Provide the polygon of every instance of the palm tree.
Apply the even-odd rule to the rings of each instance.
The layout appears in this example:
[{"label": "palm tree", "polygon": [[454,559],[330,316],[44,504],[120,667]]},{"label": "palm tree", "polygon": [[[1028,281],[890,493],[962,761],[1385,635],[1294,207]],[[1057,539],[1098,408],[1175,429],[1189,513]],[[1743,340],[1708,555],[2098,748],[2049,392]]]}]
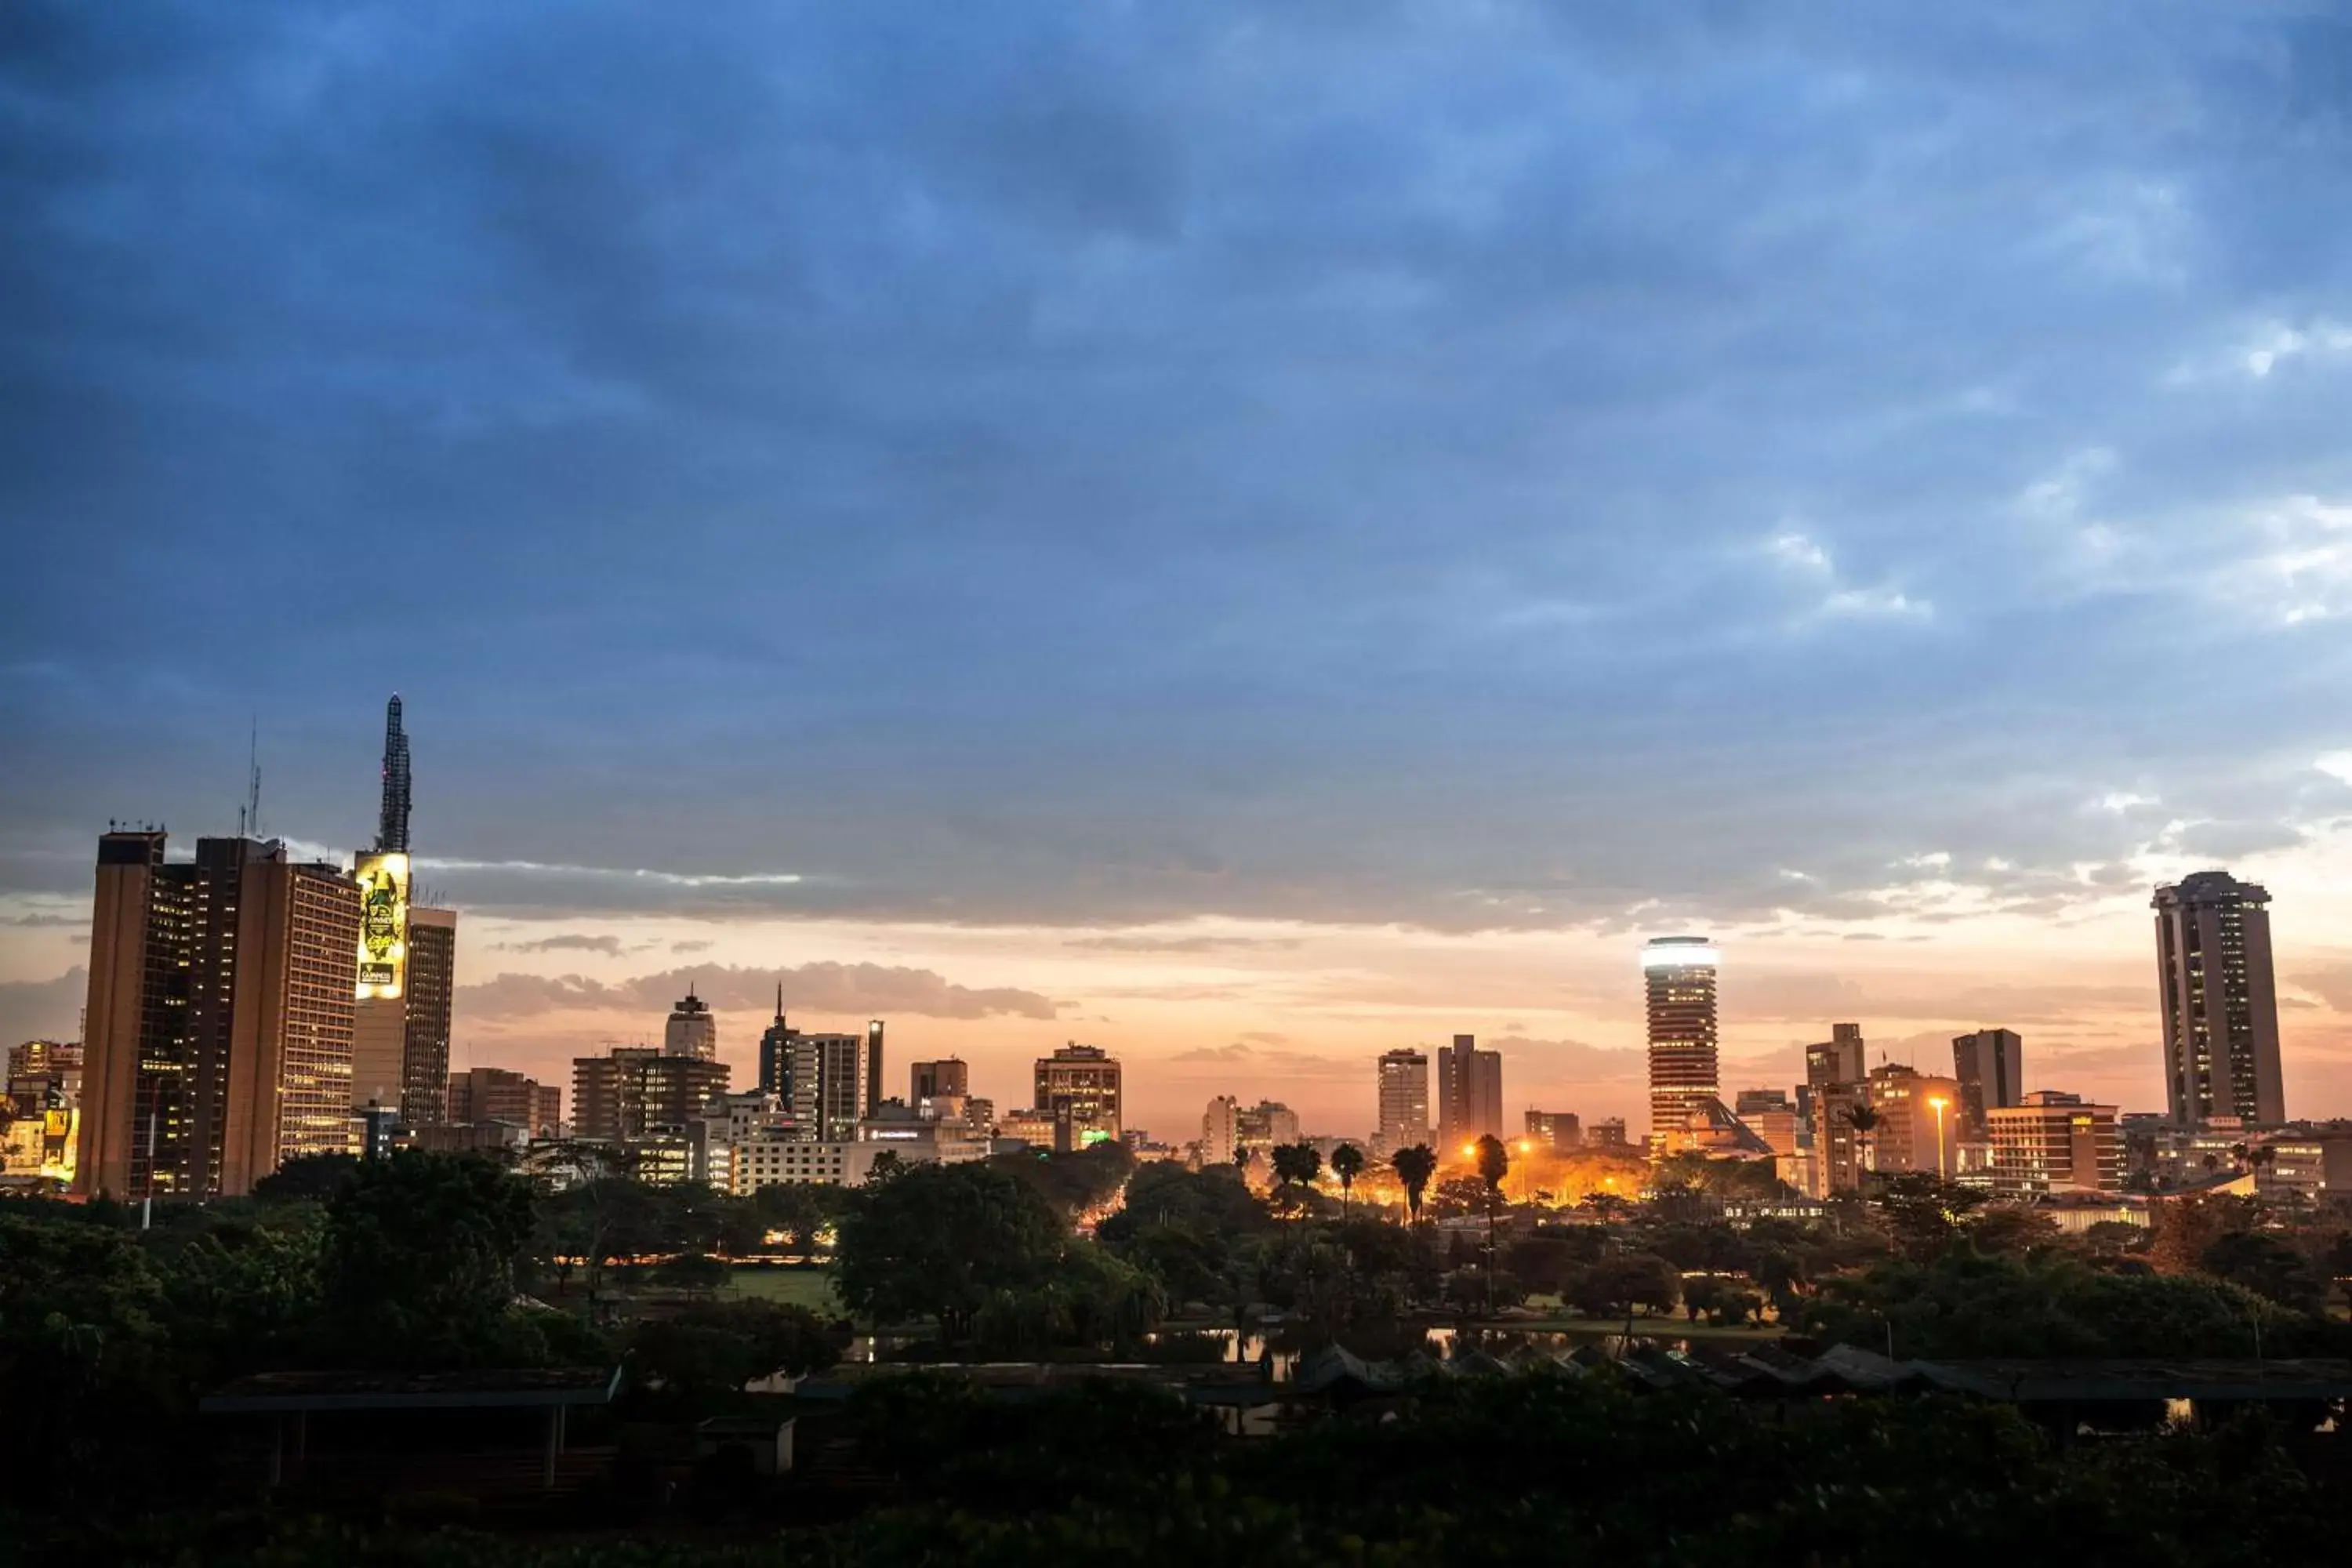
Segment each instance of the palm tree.
[{"label": "palm tree", "polygon": [[1365,1164],[1365,1156],[1353,1144],[1342,1142],[1333,1152],[1330,1161],[1331,1168],[1342,1189],[1344,1220],[1353,1181]]},{"label": "palm tree", "polygon": [[1437,1154],[1426,1144],[1422,1142],[1398,1151],[1391,1156],[1391,1163],[1404,1187],[1411,1218],[1416,1222],[1420,1217],[1424,1194],[1438,1167]]},{"label": "palm tree", "polygon": [[1843,1117],[1855,1135],[1861,1151],[1857,1173],[1872,1170],[1870,1157],[1873,1133],[1881,1121],[1880,1113],[1869,1104],[1858,1103],[1845,1107]]},{"label": "palm tree", "polygon": [[1302,1142],[1294,1144],[1277,1145],[1271,1152],[1272,1168],[1278,1190],[1296,1184],[1303,1188],[1312,1184],[1320,1173],[1322,1163],[1320,1153],[1313,1144]]},{"label": "palm tree", "polygon": [[1496,1214],[1503,1181],[1509,1168],[1509,1151],[1500,1139],[1490,1133],[1481,1135],[1475,1146],[1474,1156],[1476,1170],[1486,1188],[1487,1229],[1485,1270],[1488,1317],[1493,1313],[1492,1279],[1495,1265],[1495,1242]]}]

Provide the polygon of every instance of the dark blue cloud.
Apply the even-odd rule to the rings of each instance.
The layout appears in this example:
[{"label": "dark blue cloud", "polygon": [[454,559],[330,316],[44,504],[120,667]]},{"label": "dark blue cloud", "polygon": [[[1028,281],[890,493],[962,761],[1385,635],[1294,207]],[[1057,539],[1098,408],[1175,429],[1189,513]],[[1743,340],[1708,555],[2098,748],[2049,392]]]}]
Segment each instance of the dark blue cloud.
[{"label": "dark blue cloud", "polygon": [[[358,837],[368,821],[375,702],[401,688],[419,737],[419,831],[460,892],[508,907],[708,906],[709,888],[511,866],[797,872],[725,893],[723,906],[1087,921],[1213,910],[1457,923],[1620,920],[1648,900],[1727,918],[1783,906],[1853,916],[1869,889],[1938,877],[2054,908],[2153,837],[2243,849],[2346,808],[2312,758],[2339,747],[2352,551],[2340,410],[2352,385],[2348,32],[2322,7],[1718,5],[1675,16],[1573,7],[606,5],[13,6],[0,26],[0,508],[10,542],[0,590],[0,860],[15,887],[73,887],[105,815],[226,826],[248,713],[261,713],[273,819],[306,838]],[[2158,796],[2158,820],[2089,805],[2117,791]]]}]

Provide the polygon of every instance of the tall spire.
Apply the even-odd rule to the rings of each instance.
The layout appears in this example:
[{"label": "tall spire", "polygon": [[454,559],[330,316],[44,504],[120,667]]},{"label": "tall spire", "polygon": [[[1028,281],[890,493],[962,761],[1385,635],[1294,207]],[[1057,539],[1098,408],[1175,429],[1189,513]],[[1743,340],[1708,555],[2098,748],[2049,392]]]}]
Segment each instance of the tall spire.
[{"label": "tall spire", "polygon": [[777,986],[775,1017],[779,1024],[783,1022],[785,1016],[783,1000],[783,989],[780,981]]},{"label": "tall spire", "polygon": [[404,730],[401,699],[394,693],[387,704],[380,826],[375,847],[378,851],[406,852],[409,848],[409,821],[411,803],[410,748]]}]

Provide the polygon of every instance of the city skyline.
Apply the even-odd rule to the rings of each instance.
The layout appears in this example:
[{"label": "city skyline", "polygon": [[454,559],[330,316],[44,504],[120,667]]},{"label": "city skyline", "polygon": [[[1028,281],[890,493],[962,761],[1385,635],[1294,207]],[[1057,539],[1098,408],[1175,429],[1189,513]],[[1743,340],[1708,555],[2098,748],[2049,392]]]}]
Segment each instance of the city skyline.
[{"label": "city skyline", "polygon": [[1320,1124],[1360,1123],[1365,1059],[1467,1032],[1506,1052],[1507,1101],[1644,1121],[1639,997],[1624,953],[1650,935],[1703,930],[1724,945],[1720,1087],[1793,1082],[1788,1052],[1842,1019],[1927,1069],[1977,1027],[2019,1029],[2036,1087],[2160,1110],[2149,890],[2217,867],[2273,894],[2284,1099],[2296,1115],[2352,1111],[2352,271],[2325,236],[2352,183],[2328,114],[2341,47],[2312,19],[2236,6],[2145,19],[2116,5],[1838,26],[1792,9],[1238,7],[904,18],[886,5],[750,16],[589,5],[555,30],[467,10],[58,7],[0,66],[22,167],[0,343],[19,416],[0,477],[0,1039],[70,1032],[87,986],[89,840],[110,816],[230,832],[258,727],[262,831],[337,857],[380,837],[381,704],[396,689],[415,749],[415,876],[462,916],[453,1061],[556,1074],[575,1051],[642,1037],[691,980],[720,1007],[739,1082],[780,969],[813,1029],[890,1018],[912,1060],[960,1053],[1003,1101],[1054,1041],[1099,1038],[1128,1063],[1133,1121],[1181,1130],[1213,1092],[1276,1095]]}]

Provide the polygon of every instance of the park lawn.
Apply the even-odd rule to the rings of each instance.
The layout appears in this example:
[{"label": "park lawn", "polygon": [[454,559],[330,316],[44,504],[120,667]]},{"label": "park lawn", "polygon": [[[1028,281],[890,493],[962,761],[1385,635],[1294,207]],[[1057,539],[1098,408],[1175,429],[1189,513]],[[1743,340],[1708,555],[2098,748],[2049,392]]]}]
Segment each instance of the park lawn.
[{"label": "park lawn", "polygon": [[735,1267],[722,1295],[724,1299],[765,1300],[780,1304],[800,1306],[824,1316],[837,1316],[844,1309],[833,1293],[831,1268],[802,1267]]}]

